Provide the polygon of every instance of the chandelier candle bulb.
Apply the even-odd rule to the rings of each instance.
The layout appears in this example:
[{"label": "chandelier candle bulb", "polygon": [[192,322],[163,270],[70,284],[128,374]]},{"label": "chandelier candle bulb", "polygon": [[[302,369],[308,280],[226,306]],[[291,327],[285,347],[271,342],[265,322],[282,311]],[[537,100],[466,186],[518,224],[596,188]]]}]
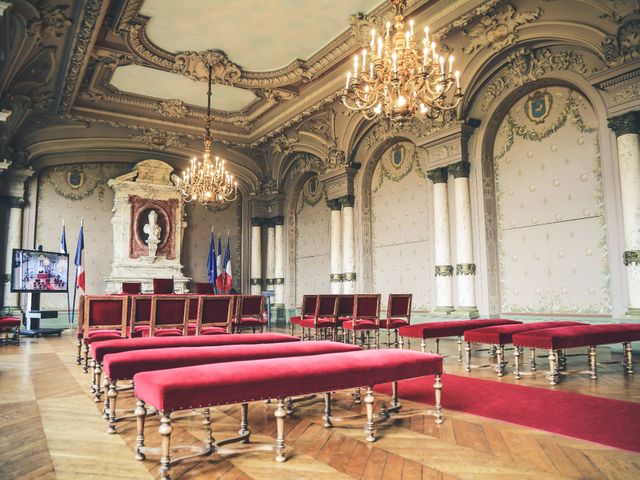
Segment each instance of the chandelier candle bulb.
[{"label": "chandelier candle bulb", "polygon": [[409,21],[410,31],[411,36],[413,36],[414,32],[414,20],[412,19]]},{"label": "chandelier candle bulb", "polygon": [[453,67],[454,57],[455,56],[451,55],[449,57],[449,75],[451,75],[453,70],[452,67]]},{"label": "chandelier candle bulb", "polygon": [[459,92],[460,88],[460,73],[457,69],[455,72],[456,86],[456,87]]}]

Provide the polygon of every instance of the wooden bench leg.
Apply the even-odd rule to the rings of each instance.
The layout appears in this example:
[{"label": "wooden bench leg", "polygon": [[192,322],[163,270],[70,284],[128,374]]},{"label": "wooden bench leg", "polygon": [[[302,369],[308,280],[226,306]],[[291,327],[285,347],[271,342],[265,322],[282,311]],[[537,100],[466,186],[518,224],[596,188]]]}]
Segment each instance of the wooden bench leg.
[{"label": "wooden bench leg", "polygon": [[294,325],[292,322],[290,325],[290,335],[293,336],[294,336]]},{"label": "wooden bench leg", "polygon": [[398,382],[396,381],[397,382],[392,382],[392,399],[391,406],[395,408],[399,408],[400,407],[400,403],[398,397]]},{"label": "wooden bench leg", "polygon": [[434,388],[435,406],[434,404],[435,422],[437,424],[442,424],[443,422],[441,403],[442,389],[441,375],[435,375],[434,382]]},{"label": "wooden bench leg", "polygon": [[358,387],[355,389],[354,398],[354,403],[356,404],[360,404],[361,402],[361,391],[360,387]]},{"label": "wooden bench leg", "polygon": [[81,337],[77,337],[76,342],[77,352],[76,361],[78,365],[82,365],[82,341]]},{"label": "wooden bench leg", "polygon": [[536,372],[537,368],[536,357],[536,352],[534,348],[530,349],[530,369],[532,372]]},{"label": "wooden bench leg", "polygon": [[285,411],[287,415],[292,415],[294,410],[292,397],[287,397],[286,400],[286,406]]},{"label": "wooden bench leg", "polygon": [[137,424],[136,451],[135,459],[139,461],[145,460],[145,456],[142,452],[142,448],[144,447],[144,430],[146,415],[146,410],[144,402],[141,400],[137,400],[135,412]]},{"label": "wooden bench leg", "polygon": [[250,430],[248,428],[248,403],[242,403],[241,406],[241,418],[240,429],[238,433],[242,436],[248,437],[242,443],[249,443]]},{"label": "wooden bench leg", "polygon": [[462,363],[463,359],[462,350],[462,337],[460,336],[459,335],[457,341],[458,359],[458,363]]},{"label": "wooden bench leg", "polygon": [[549,372],[548,377],[550,385],[557,385],[558,374],[557,367],[557,360],[556,351],[553,349],[549,349],[549,354],[548,358],[549,362]]},{"label": "wooden bench leg", "polygon": [[627,342],[623,344],[624,348],[624,353],[626,360],[626,373],[628,374],[632,374],[634,373],[633,364],[632,347],[630,342]]},{"label": "wooden bench leg", "polygon": [[[103,417],[106,421],[107,420],[109,419],[110,407],[109,399],[108,395],[104,395],[103,410]],[[103,386],[106,392],[107,391],[108,391],[110,380],[109,379],[105,377],[103,382]]]},{"label": "wooden bench leg", "polygon": [[466,341],[465,346],[465,352],[466,360],[465,371],[470,373],[471,369],[471,343]]},{"label": "wooden bench leg", "polygon": [[504,374],[504,369],[505,365],[504,358],[504,345],[500,344],[501,345],[498,345],[496,350],[497,352],[497,363],[496,372],[498,377],[502,377]]},{"label": "wooden bench leg", "polygon": [[95,381],[94,390],[94,402],[99,403],[101,402],[101,398],[102,392],[101,387],[102,371],[102,367],[100,362],[94,361],[94,383]]},{"label": "wooden bench leg", "polygon": [[597,370],[596,351],[596,347],[594,346],[589,346],[588,348],[589,364],[589,371],[590,377],[593,381],[597,379]]},{"label": "wooden bench leg", "polygon": [[87,373],[89,369],[89,346],[90,345],[86,344],[84,346],[84,363],[83,370],[84,368],[84,373]]},{"label": "wooden bench leg", "polygon": [[514,378],[518,380],[521,379],[520,370],[520,363],[521,347],[515,346],[513,355],[514,357]]},{"label": "wooden bench leg", "polygon": [[325,428],[330,428],[333,426],[331,420],[332,413],[331,406],[331,392],[325,392],[324,397],[325,406],[324,411],[323,419]]},{"label": "wooden bench leg", "polygon": [[277,428],[276,451],[275,462],[282,462],[286,461],[286,452],[284,440],[284,418],[286,414],[284,407],[284,402],[282,398],[277,398],[277,407],[274,413],[276,420]]},{"label": "wooden bench leg", "polygon": [[404,337],[400,336],[398,338],[398,346],[400,350],[404,349],[404,343],[403,338]]},{"label": "wooden bench leg", "polygon": [[421,345],[421,351],[424,353],[426,350],[426,342],[424,338],[421,341],[420,347]]},{"label": "wooden bench leg", "polygon": [[111,381],[109,385],[109,389],[107,393],[107,397],[109,398],[109,416],[108,433],[112,434],[116,434],[116,408],[118,392],[117,393],[116,381]]},{"label": "wooden bench leg", "polygon": [[163,412],[161,415],[159,433],[162,438],[162,454],[160,462],[161,463],[160,470],[162,480],[170,480],[169,470],[171,465],[170,452],[170,440],[172,431],[171,420],[168,414]]},{"label": "wooden bench leg", "polygon": [[215,439],[213,437],[211,427],[211,417],[209,408],[205,408],[203,411],[204,420],[203,418],[202,424],[205,430],[205,437],[204,442],[206,446],[208,452],[212,452],[214,448]]},{"label": "wooden bench leg", "polygon": [[374,442],[376,439],[375,435],[374,412],[374,397],[373,392],[371,386],[368,386],[366,392],[364,399],[365,405],[366,406],[367,420],[365,431],[367,435],[366,440],[369,442]]},{"label": "wooden bench leg", "polygon": [[436,349],[435,353],[438,354],[440,354],[440,350],[439,346],[440,340],[439,338],[435,338],[435,343]]}]

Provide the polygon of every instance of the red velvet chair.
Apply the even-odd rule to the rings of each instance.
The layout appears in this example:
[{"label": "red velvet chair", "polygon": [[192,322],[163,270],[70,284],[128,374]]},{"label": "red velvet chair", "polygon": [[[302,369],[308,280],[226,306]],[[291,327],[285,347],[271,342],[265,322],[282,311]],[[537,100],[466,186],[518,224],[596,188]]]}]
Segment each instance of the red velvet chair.
[{"label": "red velvet chair", "polygon": [[148,333],[151,321],[151,303],[153,295],[145,294],[147,295],[134,295],[129,297],[130,304],[129,313],[130,337],[140,337]]},{"label": "red velvet chair", "polygon": [[2,316],[0,319],[0,335],[4,334],[4,339],[0,339],[0,343],[13,343],[17,345],[19,344],[19,333],[20,325],[21,321],[19,317],[11,316]]},{"label": "red velvet chair", "polygon": [[141,283],[139,282],[123,282],[122,285],[122,293],[125,294],[136,295],[141,293]]},{"label": "red velvet chair", "polygon": [[336,337],[338,302],[338,295],[317,295],[316,307],[313,318],[306,318],[301,320],[300,325],[303,329],[314,330],[313,340],[318,340],[318,331],[325,334],[327,330],[331,330],[331,338],[335,341]]},{"label": "red velvet chair", "polygon": [[[292,316],[290,317],[290,321],[291,335],[294,335],[294,325],[300,325],[301,320],[308,318],[313,318],[315,314],[317,298],[317,295],[303,295],[300,315]],[[304,331],[303,329],[301,335],[304,339]]]},{"label": "red velvet chair", "polygon": [[264,326],[268,323],[265,316],[264,305],[264,297],[261,295],[240,295],[237,300],[237,305],[236,316],[234,324],[234,330],[239,333],[242,329],[251,328],[255,334],[255,332],[258,328],[261,334],[264,330]]},{"label": "red velvet chair", "polygon": [[212,295],[215,293],[213,284],[206,282],[196,282],[195,285],[195,293],[199,295]]},{"label": "red velvet chair", "polygon": [[178,336],[187,335],[188,327],[189,307],[190,297],[186,295],[153,295],[151,299],[151,319],[148,332],[148,337],[161,336]]},{"label": "red velvet chair", "polygon": [[173,278],[167,279],[161,279],[153,278],[153,294],[174,294],[174,285]]},{"label": "red velvet chair", "polygon": [[128,296],[98,296],[84,295],[81,302],[82,308],[82,342],[84,345],[84,369],[86,374],[89,367],[89,360],[88,356],[90,344],[99,341],[118,339],[127,337],[127,322],[128,300]]},{"label": "red velvet chair", "polygon": [[410,325],[412,298],[412,294],[389,294],[387,308],[387,314],[386,318],[380,320],[380,328],[385,329],[387,336],[387,347],[390,347],[390,333],[393,329],[395,333],[395,342],[396,348],[399,344],[398,333],[398,328]]},{"label": "red velvet chair", "polygon": [[337,325],[338,333],[342,331],[343,334],[342,324],[345,322],[353,319],[353,312],[355,295],[351,294],[340,294],[338,297],[338,308]]},{"label": "red velvet chair", "polygon": [[[342,325],[345,332],[352,331],[352,343],[356,345],[357,337],[357,332],[361,331],[361,339],[364,344],[364,331],[370,332],[375,331],[375,347],[379,348],[379,335],[380,321],[379,317],[380,307],[380,294],[356,294],[354,300],[354,306],[353,319],[349,321],[345,321]],[[369,332],[366,336],[369,337]]]},{"label": "red velvet chair", "polygon": [[212,295],[203,295],[199,297],[196,330],[195,335],[210,335],[232,333],[232,322],[235,299],[233,296]]}]

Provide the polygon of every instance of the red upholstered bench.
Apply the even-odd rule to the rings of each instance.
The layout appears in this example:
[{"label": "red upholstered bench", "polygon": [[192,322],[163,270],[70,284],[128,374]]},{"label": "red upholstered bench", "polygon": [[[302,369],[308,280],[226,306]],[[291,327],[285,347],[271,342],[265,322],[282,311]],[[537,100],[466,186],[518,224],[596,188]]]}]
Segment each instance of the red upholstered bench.
[{"label": "red upholstered bench", "polygon": [[225,345],[209,347],[189,348],[173,348],[132,351],[105,355],[103,363],[105,385],[110,386],[105,401],[105,410],[109,415],[109,433],[116,433],[116,415],[117,381],[133,378],[137,373],[208,364],[216,364],[244,360],[316,355],[330,353],[345,352],[361,350],[361,348],[353,345],[326,341],[316,342],[288,342],[264,344]]},{"label": "red upholstered bench", "polygon": [[559,376],[558,371],[558,350],[580,347],[588,347],[590,377],[595,380],[597,376],[596,355],[596,346],[617,343],[623,343],[625,356],[624,365],[626,373],[632,374],[633,370],[631,342],[640,340],[640,324],[600,324],[547,329],[513,335],[512,341],[515,347],[544,348],[549,350],[549,371],[548,378],[551,385],[556,385]]},{"label": "red upholstered bench", "polygon": [[[19,344],[19,330],[21,321],[20,318],[12,316],[6,316],[4,317],[0,317],[0,334],[5,334],[5,337],[2,342],[9,343],[9,342]],[[13,338],[8,337],[11,333]]]},{"label": "red upholstered bench", "polygon": [[474,320],[454,320],[434,322],[429,322],[420,324],[416,324],[399,328],[399,333],[401,337],[400,344],[401,349],[403,345],[402,337],[417,338],[421,340],[421,348],[424,352],[426,348],[426,339],[435,338],[436,348],[436,353],[439,353],[439,339],[445,337],[458,336],[458,361],[462,363],[462,337],[467,330],[497,325],[518,324],[523,323],[515,320],[501,319],[476,319]]},{"label": "red upholstered bench", "polygon": [[[497,347],[497,363],[496,372],[499,377],[503,376],[506,363],[504,359],[504,345],[511,344],[513,335],[516,334],[551,328],[585,325],[585,323],[569,321],[546,321],[529,323],[501,325],[468,330],[464,334],[466,358],[466,370],[468,373],[471,369],[471,343],[479,343],[493,345]],[[514,374],[516,379],[520,379],[520,361],[521,347],[517,347],[514,351]],[[535,369],[535,350],[532,350],[531,359],[532,368]]]},{"label": "red upholstered bench", "polygon": [[[206,365],[140,373],[134,376],[135,395],[138,399],[136,414],[138,418],[137,459],[143,459],[145,402],[155,407],[161,415],[159,432],[162,438],[162,454],[160,471],[163,479],[169,479],[169,470],[172,463],[170,455],[170,441],[172,430],[170,414],[176,411],[204,407],[207,449],[202,453],[212,453],[217,450],[211,435],[208,409],[212,406],[242,403],[273,398],[278,399],[275,414],[277,424],[276,461],[285,462],[284,427],[284,398],[292,396],[331,391],[367,385],[365,400],[367,415],[366,433],[368,441],[375,441],[373,409],[374,398],[372,387],[376,384],[435,374],[435,414],[437,424],[442,422],[440,402],[441,390],[442,357],[413,351],[386,349],[327,354],[311,356],[242,361],[228,363],[222,368],[218,365]],[[325,418],[331,420],[329,393],[325,393]]]},{"label": "red upholstered bench", "polygon": [[92,388],[96,395],[95,401],[100,402],[100,387],[101,383],[102,363],[105,355],[115,353],[162,348],[183,347],[194,347],[226,345],[275,343],[300,341],[299,339],[290,335],[275,333],[264,333],[259,335],[243,334],[226,334],[210,336],[160,337],[152,337],[109,340],[91,344],[90,349],[90,355],[93,360],[94,372],[94,383]]}]

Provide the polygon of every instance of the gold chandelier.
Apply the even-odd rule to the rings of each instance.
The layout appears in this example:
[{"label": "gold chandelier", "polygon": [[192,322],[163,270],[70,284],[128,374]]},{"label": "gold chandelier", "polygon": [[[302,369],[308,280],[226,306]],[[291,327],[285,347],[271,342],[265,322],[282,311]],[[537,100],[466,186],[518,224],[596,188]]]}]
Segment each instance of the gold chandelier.
[{"label": "gold chandelier", "polygon": [[189,166],[178,183],[177,188],[183,196],[186,202],[197,201],[206,206],[214,204],[220,206],[227,202],[234,201],[237,197],[237,182],[231,174],[225,169],[225,160],[217,156],[212,158],[211,150],[212,142],[210,127],[211,121],[212,65],[208,66],[208,98],[204,145],[204,152],[201,160],[193,157]]},{"label": "gold chandelier", "polygon": [[406,0],[391,0],[394,12],[394,24],[387,20],[385,35],[378,35],[374,28],[371,32],[371,41],[368,49],[363,47],[361,55],[354,55],[353,72],[347,72],[346,86],[341,96],[342,103],[349,109],[362,112],[365,118],[370,120],[381,114],[400,122],[419,116],[433,120],[441,116],[445,111],[457,108],[463,96],[460,86],[460,73],[453,70],[454,55],[449,55],[448,59],[438,53],[436,42],[429,42],[429,28],[425,26],[423,38],[419,49],[414,34],[414,20],[410,20],[406,29],[402,12],[406,5]]}]

